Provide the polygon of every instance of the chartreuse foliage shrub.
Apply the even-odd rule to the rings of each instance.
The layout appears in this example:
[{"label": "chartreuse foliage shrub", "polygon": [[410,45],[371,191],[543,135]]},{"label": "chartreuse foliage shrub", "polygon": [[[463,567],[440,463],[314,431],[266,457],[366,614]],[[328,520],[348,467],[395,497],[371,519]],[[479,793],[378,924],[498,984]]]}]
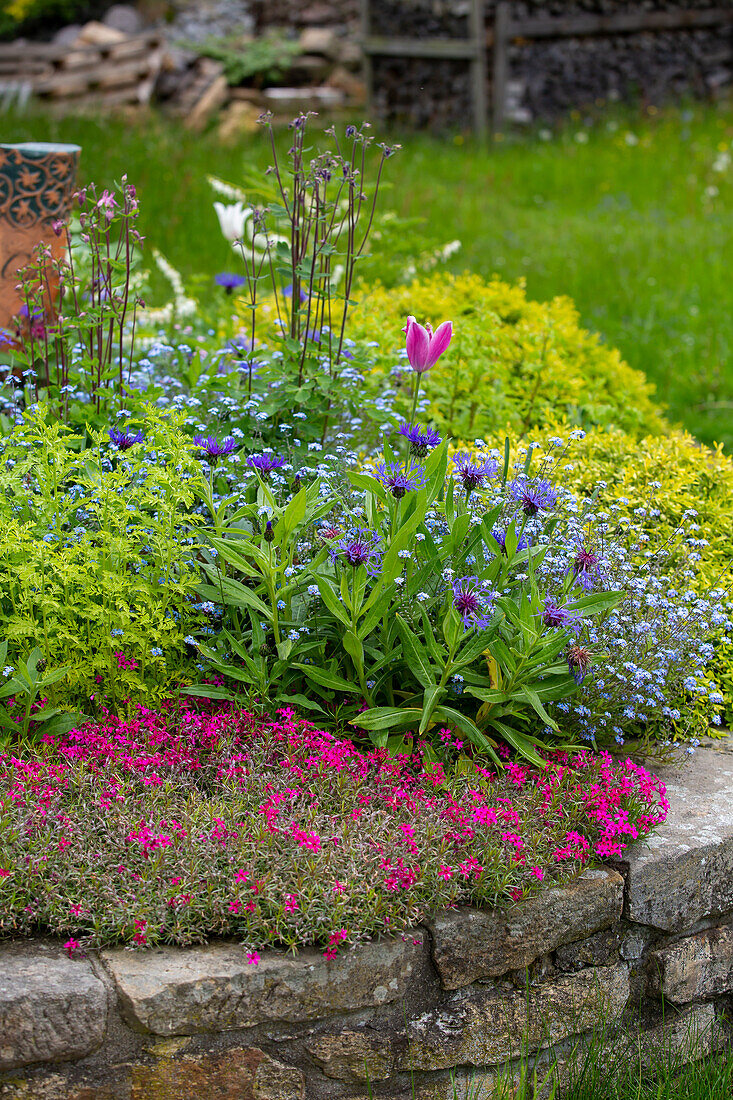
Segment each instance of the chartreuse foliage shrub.
[{"label": "chartreuse foliage shrub", "polygon": [[[654,545],[665,545],[667,557],[688,569],[687,583],[695,590],[715,589],[726,591],[720,601],[722,610],[728,604],[733,577],[733,460],[720,449],[702,446],[692,435],[681,430],[639,439],[620,430],[600,429],[588,433],[578,444],[572,463],[564,468],[565,484],[582,493],[589,494],[600,484],[603,500],[615,502],[621,515],[645,529]],[[733,642],[729,633],[717,631],[714,638],[715,658],[710,668],[726,697],[725,723],[733,722]]]},{"label": "chartreuse foliage shrub", "polygon": [[[502,432],[515,436],[558,419],[586,428],[597,425],[618,427],[633,434],[656,434],[664,429],[664,421],[652,398],[653,386],[622,360],[618,351],[602,344],[599,338],[578,326],[578,312],[570,299],[559,297],[544,303],[528,300],[522,284],[510,285],[495,277],[488,281],[473,273],[460,276],[437,273],[404,287],[369,287],[350,316],[350,335],[358,341],[374,341],[376,324],[382,332],[378,344],[370,349],[376,367],[370,379],[377,389],[400,359],[400,332],[408,314],[419,313],[417,320],[439,322],[449,317],[453,322],[454,334],[450,357],[444,358],[426,375],[424,387],[430,402],[428,414],[435,426],[458,439],[468,441]],[[397,384],[396,407],[404,416],[409,413],[410,377]]]},{"label": "chartreuse foliage shrub", "polygon": [[107,432],[91,432],[85,440],[49,417],[47,406],[28,411],[12,435],[0,440],[0,614],[7,643],[5,678],[23,673],[26,659],[38,648],[32,663],[48,678],[63,668],[65,674],[48,685],[49,704],[89,713],[101,702],[118,708],[127,702],[160,700],[191,667],[184,638],[200,625],[201,617],[193,606],[197,579],[190,544],[197,517],[190,515],[195,489],[202,477],[190,440],[179,430],[182,418],[148,410],[137,433],[120,433],[121,447],[112,443]]}]

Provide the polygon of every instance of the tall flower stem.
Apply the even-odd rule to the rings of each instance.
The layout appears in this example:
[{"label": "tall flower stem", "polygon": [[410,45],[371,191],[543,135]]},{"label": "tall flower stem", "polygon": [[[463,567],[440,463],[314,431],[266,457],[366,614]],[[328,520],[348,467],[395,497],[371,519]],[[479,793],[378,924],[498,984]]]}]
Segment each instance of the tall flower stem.
[{"label": "tall flower stem", "polygon": [[418,398],[420,385],[420,373],[415,371],[415,382],[412,407],[409,424],[415,423],[415,418]]}]

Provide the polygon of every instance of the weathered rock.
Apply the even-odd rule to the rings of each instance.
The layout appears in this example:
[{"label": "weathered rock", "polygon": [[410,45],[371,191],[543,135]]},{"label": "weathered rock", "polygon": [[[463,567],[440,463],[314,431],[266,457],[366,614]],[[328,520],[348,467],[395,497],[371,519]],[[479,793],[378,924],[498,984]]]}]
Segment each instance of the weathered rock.
[{"label": "weathered rock", "polygon": [[427,922],[433,937],[433,957],[445,989],[455,989],[469,984],[478,978],[498,976],[514,969],[528,965],[539,956],[611,925],[620,917],[623,903],[623,880],[617,872],[604,868],[586,871],[567,887],[549,889],[509,909],[481,910],[466,908],[442,913]]},{"label": "weathered rock", "polygon": [[90,1053],[102,1043],[106,1030],[107,998],[103,983],[96,977],[88,960],[71,960],[59,949],[36,944],[25,947],[10,946],[0,950],[0,1070],[9,1070],[36,1063],[78,1058]]},{"label": "weathered rock", "polygon": [[107,26],[128,35],[137,35],[143,30],[143,20],[138,10],[130,4],[124,3],[118,3],[111,6],[104,15],[102,22]]},{"label": "weathered rock", "polygon": [[119,950],[103,952],[103,958],[114,979],[124,1015],[133,1026],[160,1035],[182,1035],[252,1026],[273,1021],[296,1022],[315,1019],[339,1012],[382,1005],[405,995],[410,978],[424,960],[423,938],[418,934],[405,939],[360,945],[331,963],[315,952],[306,952],[294,959],[271,951],[263,955],[257,966],[248,965],[245,949],[221,943],[200,948],[164,948],[138,953]]},{"label": "weathered rock", "polygon": [[303,54],[312,54],[321,55],[333,59],[338,56],[339,48],[339,40],[333,30],[328,27],[319,27],[311,26],[301,32],[299,43],[300,48]]},{"label": "weathered rock", "polygon": [[603,1020],[611,1022],[620,1016],[628,1000],[630,991],[627,967],[623,964],[594,971],[585,971],[531,988],[527,993],[501,991],[488,988],[486,992],[461,991],[443,1006],[408,1022],[408,1050],[402,1068],[420,1070],[448,1069],[460,1065],[482,1066],[499,1064],[524,1052],[536,1050],[586,1030]]},{"label": "weathered rock", "polygon": [[329,1078],[350,1081],[374,1081],[387,1079],[391,1075],[394,1063],[394,1054],[388,1041],[383,1036],[363,1031],[345,1030],[337,1033],[322,1034],[314,1037],[305,1044],[306,1048],[320,1066],[324,1074]]},{"label": "weathered rock", "polygon": [[[459,1072],[444,1075],[421,1085],[416,1085],[414,1091],[409,1095],[416,1100],[499,1100],[497,1093],[498,1071],[483,1071]],[[512,1096],[512,1092],[506,1092],[507,1099]]]},{"label": "weathered rock", "polygon": [[733,927],[706,930],[651,953],[649,964],[651,989],[657,993],[663,993],[668,1000],[682,1004],[696,999],[733,991]]},{"label": "weathered rock", "polygon": [[627,915],[630,920],[669,931],[678,932],[690,927],[703,917],[723,913],[733,907],[733,756],[731,739],[726,739],[718,748],[700,749],[686,765],[656,767],[655,771],[666,783],[670,809],[665,825],[648,838],[644,846],[632,850],[624,861],[627,883]]},{"label": "weathered rock", "polygon": [[305,1100],[305,1080],[301,1071],[273,1060],[258,1048],[230,1049],[220,1053],[162,1061],[153,1066],[138,1066],[133,1068],[130,1100],[245,1100]]}]

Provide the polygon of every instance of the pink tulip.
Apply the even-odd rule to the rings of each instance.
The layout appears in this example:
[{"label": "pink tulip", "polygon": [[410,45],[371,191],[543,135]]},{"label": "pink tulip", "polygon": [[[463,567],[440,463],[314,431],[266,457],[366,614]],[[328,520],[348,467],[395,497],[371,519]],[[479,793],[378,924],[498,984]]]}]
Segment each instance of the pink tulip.
[{"label": "pink tulip", "polygon": [[408,316],[407,324],[404,330],[406,334],[406,347],[409,363],[419,375],[433,367],[439,358],[448,347],[452,338],[452,322],[448,321],[441,323],[434,334],[430,323],[423,326],[418,323],[414,316]]}]

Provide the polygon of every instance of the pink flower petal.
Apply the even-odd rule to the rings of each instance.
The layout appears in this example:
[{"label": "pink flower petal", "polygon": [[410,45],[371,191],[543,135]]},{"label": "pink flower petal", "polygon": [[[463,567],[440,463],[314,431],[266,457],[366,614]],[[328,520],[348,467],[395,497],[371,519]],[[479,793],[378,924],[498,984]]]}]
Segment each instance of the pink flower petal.
[{"label": "pink flower petal", "polygon": [[413,369],[419,373],[427,369],[427,362],[430,346],[430,338],[426,329],[414,320],[408,323],[406,339],[406,348],[409,362]]},{"label": "pink flower petal", "polygon": [[431,368],[448,347],[452,338],[452,322],[446,321],[441,324],[433,335],[430,341],[430,345],[425,367],[426,370]]}]

